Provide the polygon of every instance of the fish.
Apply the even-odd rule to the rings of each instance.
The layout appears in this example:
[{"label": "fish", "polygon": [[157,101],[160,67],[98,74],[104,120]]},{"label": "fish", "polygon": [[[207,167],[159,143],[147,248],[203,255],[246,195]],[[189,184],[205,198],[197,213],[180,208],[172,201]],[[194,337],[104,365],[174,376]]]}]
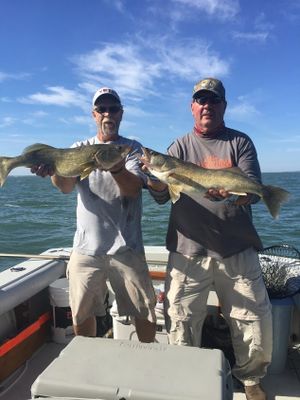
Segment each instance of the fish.
[{"label": "fish", "polygon": [[174,204],[180,197],[181,192],[190,195],[198,194],[205,195],[210,188],[220,189],[224,189],[233,195],[244,196],[248,194],[254,194],[259,196],[265,204],[270,213],[273,218],[277,218],[279,214],[282,203],[288,200],[290,193],[281,187],[261,184],[248,177],[240,168],[235,167],[220,169],[209,169],[203,168],[193,163],[182,160],[172,156],[160,153],[148,148],[142,147],[143,154],[140,160],[154,176],[168,185],[171,200]]},{"label": "fish", "polygon": [[105,170],[109,169],[124,159],[130,151],[131,147],[126,145],[112,144],[102,144],[84,145],[73,148],[57,148],[41,143],[37,143],[25,148],[20,156],[12,157],[0,157],[0,186],[3,186],[9,174],[13,169],[21,166],[31,168],[42,164],[48,166],[53,170],[55,174],[64,177],[75,177],[80,176],[81,180],[85,178],[94,170],[98,168]]}]

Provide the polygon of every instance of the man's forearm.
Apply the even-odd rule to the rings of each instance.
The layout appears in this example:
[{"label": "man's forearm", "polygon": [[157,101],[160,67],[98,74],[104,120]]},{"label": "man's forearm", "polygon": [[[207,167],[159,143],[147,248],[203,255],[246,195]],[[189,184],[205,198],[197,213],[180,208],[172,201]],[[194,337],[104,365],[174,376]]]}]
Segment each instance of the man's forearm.
[{"label": "man's forearm", "polygon": [[148,190],[150,194],[158,204],[165,204],[170,198],[168,187],[168,185],[160,181],[156,181],[152,180],[149,178],[147,183],[148,185]]},{"label": "man's forearm", "polygon": [[123,196],[136,197],[139,193],[143,185],[142,179],[138,176],[134,174],[127,170],[124,165],[124,167],[114,172],[111,172],[111,174],[120,188],[120,191]]}]

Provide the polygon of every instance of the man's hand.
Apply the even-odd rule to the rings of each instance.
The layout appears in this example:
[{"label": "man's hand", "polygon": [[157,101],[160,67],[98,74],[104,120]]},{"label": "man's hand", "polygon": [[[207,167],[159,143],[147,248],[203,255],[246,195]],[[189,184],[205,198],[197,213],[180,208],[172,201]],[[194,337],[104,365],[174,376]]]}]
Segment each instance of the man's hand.
[{"label": "man's hand", "polygon": [[148,175],[147,180],[147,186],[151,189],[155,191],[160,192],[164,191],[167,187],[167,184],[166,184],[162,182],[157,179],[151,179]]},{"label": "man's hand", "polygon": [[52,167],[48,165],[40,164],[41,165],[36,165],[31,168],[31,173],[38,175],[36,176],[44,177],[49,176],[53,176],[55,172]]},{"label": "man's hand", "polygon": [[253,195],[251,194],[236,196],[229,192],[224,189],[219,189],[210,188],[207,192],[204,197],[205,197],[212,201],[221,201],[226,199],[230,199],[233,195],[234,200],[232,200],[232,203],[238,206],[248,205],[251,204],[251,203],[253,199]]},{"label": "man's hand", "polygon": [[221,189],[209,188],[204,196],[204,197],[212,201],[221,201],[230,197],[231,195],[231,193],[230,193],[224,189]]}]

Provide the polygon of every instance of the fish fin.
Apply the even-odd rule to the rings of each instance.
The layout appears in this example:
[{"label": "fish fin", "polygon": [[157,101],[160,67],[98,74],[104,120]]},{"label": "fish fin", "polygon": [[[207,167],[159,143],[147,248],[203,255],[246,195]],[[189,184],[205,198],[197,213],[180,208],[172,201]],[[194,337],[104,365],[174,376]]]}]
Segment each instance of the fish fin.
[{"label": "fish fin", "polygon": [[275,186],[269,185],[265,185],[267,186],[263,186],[263,193],[262,198],[268,209],[273,218],[278,218],[280,209],[282,203],[287,201],[290,195],[290,193],[284,189]]},{"label": "fish fin", "polygon": [[173,170],[163,171],[165,172],[160,172],[152,168],[150,163],[149,168],[147,165],[148,170],[161,181],[167,183],[168,185],[168,178],[173,175]]},{"label": "fish fin", "polygon": [[45,144],[39,143],[38,143],[28,146],[23,150],[22,154],[26,154],[26,153],[43,149],[54,149],[54,147]]},{"label": "fish fin", "polygon": [[82,180],[88,177],[90,173],[94,170],[96,169],[93,167],[89,167],[91,166],[87,167],[86,167],[82,172],[80,176],[80,180]]},{"label": "fish fin", "polygon": [[177,201],[180,197],[180,192],[179,188],[175,185],[170,184],[169,186],[168,184],[169,195],[170,193],[170,198],[173,204],[177,202]]},{"label": "fish fin", "polygon": [[2,187],[4,184],[8,175],[12,168],[12,164],[11,160],[14,158],[10,157],[0,157],[0,186]]}]

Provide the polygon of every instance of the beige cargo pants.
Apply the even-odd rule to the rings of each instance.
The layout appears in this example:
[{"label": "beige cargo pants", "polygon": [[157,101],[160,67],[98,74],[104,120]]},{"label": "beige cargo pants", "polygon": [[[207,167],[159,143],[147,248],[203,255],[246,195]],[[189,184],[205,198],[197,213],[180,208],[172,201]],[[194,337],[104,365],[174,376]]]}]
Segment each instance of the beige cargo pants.
[{"label": "beige cargo pants", "polygon": [[232,372],[244,385],[255,385],[266,374],[266,370],[271,360],[272,350],[272,321],[271,306],[262,277],[258,256],[254,249],[250,248],[233,256],[220,260],[209,257],[190,257],[175,253],[170,253],[168,264],[166,282],[166,299],[165,310],[167,318],[166,324],[169,331],[169,339],[171,344],[195,346],[201,346],[201,335],[203,323],[206,316],[206,305],[209,292],[213,285],[219,299],[223,315],[229,325],[236,362]]}]

